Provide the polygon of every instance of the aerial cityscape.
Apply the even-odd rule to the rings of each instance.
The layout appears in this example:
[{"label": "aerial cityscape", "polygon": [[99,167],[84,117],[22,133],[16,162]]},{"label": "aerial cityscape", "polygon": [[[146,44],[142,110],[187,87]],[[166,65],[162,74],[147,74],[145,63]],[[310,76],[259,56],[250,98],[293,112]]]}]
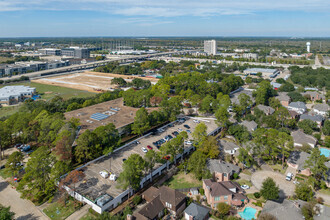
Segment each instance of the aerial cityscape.
[{"label": "aerial cityscape", "polygon": [[210,220],[330,220],[330,25],[330,1],[262,1],[258,0],[227,2],[222,0],[142,1],[123,0],[77,1],[0,0],[0,220],[154,220],[159,219]]}]

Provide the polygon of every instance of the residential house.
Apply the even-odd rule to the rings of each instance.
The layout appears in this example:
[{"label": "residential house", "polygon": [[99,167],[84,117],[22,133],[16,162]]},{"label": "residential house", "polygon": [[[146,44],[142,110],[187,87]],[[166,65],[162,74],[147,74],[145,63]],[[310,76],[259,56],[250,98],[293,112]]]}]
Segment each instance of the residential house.
[{"label": "residential house", "polygon": [[311,100],[312,101],[325,100],[325,96],[315,91],[307,91],[303,93],[300,94],[303,96]]},{"label": "residential house", "polygon": [[307,108],[304,102],[299,101],[297,102],[292,102],[288,105],[287,109],[288,107],[288,110],[294,111],[300,114],[302,114],[306,112],[307,110]]},{"label": "residential house", "polygon": [[269,106],[261,105],[257,105],[256,108],[257,108],[263,112],[264,112],[265,115],[272,115],[275,111],[275,109]]},{"label": "residential house", "polygon": [[270,83],[274,90],[278,90],[281,86],[282,84],[274,82],[272,82]]},{"label": "residential house", "polygon": [[210,209],[201,205],[195,203],[191,203],[184,211],[185,220],[205,220],[209,219],[209,215]]},{"label": "residential house", "polygon": [[314,137],[310,135],[305,134],[305,133],[300,130],[298,130],[291,133],[292,138],[293,136],[294,146],[296,147],[300,147],[304,145],[302,144],[307,144],[311,146],[313,148],[315,147],[317,143],[317,139]]},{"label": "residential house", "polygon": [[252,94],[253,92],[253,90],[245,89],[241,88],[239,89],[238,89],[230,93],[230,99],[232,104],[238,104],[236,105],[240,104],[239,99],[239,95],[244,93],[245,94],[249,96],[252,101],[252,103],[255,103],[255,99]]},{"label": "residential house", "polygon": [[290,119],[295,119],[299,118],[299,113],[296,113],[298,112],[288,110],[290,117]]},{"label": "residential house", "polygon": [[288,166],[296,170],[296,173],[301,174],[308,176],[311,175],[311,172],[309,168],[305,168],[305,161],[311,156],[308,153],[299,151],[292,151],[287,161]]},{"label": "residential house", "polygon": [[171,214],[175,216],[179,216],[183,212],[186,207],[186,196],[182,193],[178,191],[165,186],[163,186],[158,189],[154,187],[151,187],[142,194],[142,198],[146,200],[147,204],[141,209],[133,214],[132,219],[141,220],[153,219],[157,219],[162,217],[164,213],[164,209],[167,209]]},{"label": "residential house", "polygon": [[258,126],[259,125],[255,122],[253,121],[249,121],[243,120],[245,121],[242,121],[241,125],[245,126],[249,132],[252,132],[256,130]]},{"label": "residential house", "polygon": [[287,92],[280,92],[279,91],[278,96],[274,97],[280,101],[281,105],[287,107],[289,104],[291,100],[291,99],[287,94]]},{"label": "residential house", "polygon": [[217,182],[228,181],[229,181],[231,177],[234,173],[238,173],[237,174],[240,172],[240,168],[239,167],[235,165],[221,160],[213,159],[208,159],[206,164],[208,169],[211,173],[213,176],[213,180],[214,178]]},{"label": "residential house", "polygon": [[318,127],[320,128],[322,125],[324,118],[320,115],[314,115],[306,114],[302,114],[300,117],[300,121],[307,120],[309,119],[310,120],[317,123]]},{"label": "residential house", "polygon": [[220,146],[221,150],[222,150],[226,153],[232,155],[236,154],[237,151],[238,153],[239,146],[233,142],[229,141],[228,141],[221,139],[220,142]]},{"label": "residential house", "polygon": [[284,199],[281,203],[270,200],[268,200],[265,204],[261,213],[268,213],[274,216],[278,219],[280,220],[284,219],[293,220],[300,220],[304,219],[304,218],[301,212],[301,207],[302,207],[304,203],[300,203],[296,201],[292,201],[290,200]]},{"label": "residential house", "polygon": [[328,104],[324,103],[320,104],[318,104],[314,105],[313,110],[313,112],[319,115],[323,115],[321,116],[326,117],[330,110],[330,108]]},{"label": "residential house", "polygon": [[206,179],[204,180],[203,181],[203,187],[208,204],[214,209],[216,209],[218,203],[225,203],[231,205],[237,206],[241,206],[247,203],[248,202],[248,198],[243,194],[243,191],[238,183],[229,181],[220,182],[216,182],[211,179]]}]

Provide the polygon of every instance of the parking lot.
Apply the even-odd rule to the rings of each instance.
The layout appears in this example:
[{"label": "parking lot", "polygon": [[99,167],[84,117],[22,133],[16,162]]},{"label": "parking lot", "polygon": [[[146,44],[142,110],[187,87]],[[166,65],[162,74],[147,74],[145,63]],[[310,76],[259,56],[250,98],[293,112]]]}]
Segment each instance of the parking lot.
[{"label": "parking lot", "polygon": [[[142,157],[146,154],[142,151],[142,147],[147,148],[148,145],[152,147],[156,152],[159,151],[152,143],[164,138],[165,136],[170,135],[175,137],[172,133],[181,129],[184,131],[190,130],[192,133],[197,125],[190,117],[183,123],[176,122],[173,127],[167,126],[165,127],[163,132],[148,136],[143,138],[139,140],[140,144],[132,144],[118,151],[87,166],[82,169],[86,176],[83,181],[77,184],[79,186],[75,189],[78,193],[93,201],[94,201],[99,197],[107,193],[112,196],[115,197],[124,191],[118,185],[116,181],[112,181],[108,178],[106,179],[100,176],[99,172],[103,170],[107,171],[118,176],[122,171],[123,160],[128,158],[131,154],[138,154],[142,156]],[[201,120],[200,121],[205,123],[208,129],[207,131],[208,133],[214,130],[218,127],[214,120],[207,120],[209,119]],[[188,139],[192,139],[192,134],[188,132]],[[188,130],[184,125],[191,127]],[[160,166],[160,164],[156,164],[156,168]]]}]

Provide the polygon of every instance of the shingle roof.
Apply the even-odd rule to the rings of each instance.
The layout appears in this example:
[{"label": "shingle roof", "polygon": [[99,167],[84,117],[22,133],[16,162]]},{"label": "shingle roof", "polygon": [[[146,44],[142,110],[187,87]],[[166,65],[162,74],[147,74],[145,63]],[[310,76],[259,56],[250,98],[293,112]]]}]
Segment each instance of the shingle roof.
[{"label": "shingle roof", "polygon": [[268,200],[263,208],[262,213],[268,213],[274,215],[277,219],[281,219],[299,220],[303,219],[303,215],[301,214],[301,210],[291,201],[285,199],[282,203],[279,203],[274,201]]},{"label": "shingle roof", "polygon": [[[242,192],[242,189],[241,189],[239,184],[235,182],[230,181],[214,182],[214,181],[210,179],[205,179],[207,180],[203,180],[203,181],[208,188],[209,186],[211,196],[213,197],[224,196],[233,195],[239,192]],[[231,189],[235,189],[236,191],[236,193],[230,190]],[[246,198],[244,195],[243,196]]]},{"label": "shingle roof", "polygon": [[160,196],[157,196],[156,198],[144,206],[138,213],[143,216],[149,219],[153,219],[157,217],[160,212],[165,208],[163,204],[160,199]]},{"label": "shingle roof", "polygon": [[221,145],[224,149],[225,150],[235,150],[239,148],[239,146],[233,142],[229,141],[228,141],[221,139],[220,142],[220,147]]},{"label": "shingle roof", "polygon": [[314,137],[310,135],[305,134],[305,133],[300,130],[298,130],[293,132],[292,131],[291,136],[292,136],[295,143],[303,144],[307,144],[310,143],[314,145],[316,145],[317,141],[318,140]]},{"label": "shingle roof", "polygon": [[238,173],[240,169],[239,167],[233,164],[225,162],[226,161],[216,160],[209,159],[207,162],[207,167],[210,171],[212,173],[216,172],[221,173],[231,173],[233,172]]},{"label": "shingle roof", "polygon": [[204,219],[208,214],[210,210],[210,209],[200,205],[193,203],[191,203],[185,210],[184,212],[188,214],[189,216],[193,216],[196,220]]},{"label": "shingle roof", "polygon": [[163,202],[167,202],[175,206],[176,206],[184,200],[185,200],[186,196],[182,193],[178,191],[165,186],[163,186],[159,188],[160,200]]},{"label": "shingle roof", "polygon": [[249,132],[253,132],[252,131],[257,128],[258,124],[256,122],[252,121],[248,121],[244,120],[245,121],[242,121],[241,125],[245,126]]},{"label": "shingle roof", "polygon": [[269,106],[262,105],[258,105],[255,107],[262,111],[266,114],[273,114],[275,111],[275,109]]},{"label": "shingle roof", "polygon": [[298,170],[304,169],[305,161],[309,158],[310,154],[306,153],[307,152],[294,151],[292,152],[291,153],[288,159],[288,161],[289,163],[298,165]]},{"label": "shingle roof", "polygon": [[328,104],[324,103],[320,104],[316,104],[316,106],[315,104],[313,108],[318,110],[321,111],[326,112],[330,110],[330,108]]},{"label": "shingle roof", "polygon": [[280,101],[290,101],[290,97],[288,96],[286,92],[282,92],[278,93],[278,96],[274,97]]},{"label": "shingle roof", "polygon": [[304,102],[299,101],[297,102],[292,102],[288,105],[291,107],[296,108],[301,108],[306,109],[306,106]]},{"label": "shingle roof", "polygon": [[324,120],[322,116],[320,115],[314,115],[304,114],[300,116],[300,119],[303,120],[307,120],[307,119],[311,120],[315,122],[322,122]]}]

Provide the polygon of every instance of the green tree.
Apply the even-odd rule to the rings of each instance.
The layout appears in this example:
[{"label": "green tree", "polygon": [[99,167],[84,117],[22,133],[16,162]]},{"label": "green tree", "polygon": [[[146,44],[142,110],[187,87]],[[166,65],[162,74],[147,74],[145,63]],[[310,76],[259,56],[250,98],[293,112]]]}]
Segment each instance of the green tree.
[{"label": "green tree", "polygon": [[198,151],[200,151],[208,158],[209,158],[213,159],[218,157],[220,152],[217,143],[216,138],[213,136],[208,136],[199,146]]},{"label": "green tree", "polygon": [[206,127],[205,123],[199,123],[196,127],[192,134],[192,136],[197,145],[198,145],[206,139],[207,135],[207,125]]},{"label": "green tree", "polygon": [[274,180],[272,178],[268,177],[263,181],[262,186],[260,192],[263,197],[268,200],[275,200],[279,198],[279,188],[276,184]]},{"label": "green tree", "polygon": [[110,123],[104,126],[101,126],[95,129],[93,132],[97,136],[98,142],[101,146],[104,154],[107,154],[113,151],[113,149],[114,149],[119,146],[121,140],[118,131],[113,123]]},{"label": "green tree", "polygon": [[75,155],[76,159],[79,163],[86,162],[97,157],[101,155],[102,149],[100,143],[98,143],[98,140],[97,135],[89,130],[86,130],[85,132],[81,134],[77,140],[77,145],[75,149]]},{"label": "green tree", "polygon": [[322,130],[323,134],[326,135],[330,135],[330,120],[326,120],[324,123]]},{"label": "green tree", "polygon": [[225,127],[226,127],[230,115],[229,114],[226,107],[221,107],[215,112],[215,116],[220,126]]},{"label": "green tree", "polygon": [[253,164],[254,160],[252,156],[250,155],[248,150],[251,148],[246,149],[242,148],[239,148],[239,153],[238,158],[239,162],[240,162],[244,164],[248,167],[251,167]]},{"label": "green tree", "polygon": [[270,82],[265,80],[260,83],[259,82],[259,86],[257,89],[253,94],[254,97],[255,95],[256,104],[259,104],[268,105],[269,101],[269,98],[275,96],[276,92],[275,91],[270,84]]},{"label": "green tree", "polygon": [[297,195],[298,199],[305,201],[310,201],[313,197],[313,191],[312,189],[307,183],[303,182],[304,183],[297,184],[295,190],[295,194]]},{"label": "green tree", "polygon": [[7,161],[6,166],[13,174],[13,175],[17,175],[20,169],[22,169],[22,167],[21,163],[23,160],[23,154],[21,152],[17,151],[14,151],[9,157]]},{"label": "green tree", "polygon": [[132,133],[135,134],[141,135],[150,129],[149,119],[148,117],[148,113],[146,109],[144,108],[140,108],[136,113],[136,115],[134,119],[134,122],[132,126]]},{"label": "green tree", "polygon": [[155,165],[158,158],[157,154],[154,150],[150,150],[145,154],[144,158],[146,165],[147,172],[150,173],[150,178],[152,183],[152,171]]},{"label": "green tree", "polygon": [[305,220],[311,220],[315,219],[313,217],[315,214],[314,208],[314,204],[310,202],[306,204],[301,208],[301,211],[303,215]]},{"label": "green tree", "polygon": [[14,217],[15,213],[10,211],[10,207],[4,207],[4,206],[0,204],[0,220],[10,220],[14,219]]},{"label": "green tree", "polygon": [[143,178],[143,170],[144,172],[146,166],[145,162],[141,156],[137,154],[133,154],[128,157],[128,158],[123,164],[123,170],[120,174],[118,180],[123,189],[127,189],[127,188],[131,187],[135,190],[137,190],[140,186],[141,179]]},{"label": "green tree", "polygon": [[194,174],[197,179],[202,179],[207,169],[206,170],[206,165],[207,157],[203,153],[199,151],[195,151],[190,157],[188,160],[187,169]]},{"label": "green tree", "polygon": [[313,121],[309,119],[304,119],[306,120],[300,121],[298,123],[298,127],[304,131],[304,133],[309,134],[311,135],[314,131],[318,131],[318,127],[316,122],[313,122]]},{"label": "green tree", "polygon": [[52,178],[51,174],[52,166],[55,162],[55,158],[50,154],[50,150],[46,146],[40,147],[35,151],[31,155],[31,157],[26,165],[25,174],[20,182],[19,181],[18,189],[22,191],[22,196],[32,199],[32,201],[39,202],[44,201],[51,197],[55,191],[55,179]]},{"label": "green tree", "polygon": [[111,80],[111,84],[115,84],[121,87],[123,87],[127,85],[127,82],[122,78],[114,78]]},{"label": "green tree", "polygon": [[309,168],[312,173],[312,176],[315,178],[317,187],[323,178],[327,178],[327,173],[328,169],[326,165],[325,166],[325,162],[327,162],[327,158],[323,155],[319,154],[321,153],[319,149],[318,148],[314,148],[310,156],[305,162],[305,168]]},{"label": "green tree", "polygon": [[220,219],[221,217],[222,219],[227,215],[229,214],[231,207],[230,205],[222,202],[220,203],[218,203],[217,206],[217,210],[220,215]]},{"label": "green tree", "polygon": [[291,92],[295,90],[294,85],[290,83],[286,82],[287,83],[282,84],[279,89],[279,91],[284,92]]}]

